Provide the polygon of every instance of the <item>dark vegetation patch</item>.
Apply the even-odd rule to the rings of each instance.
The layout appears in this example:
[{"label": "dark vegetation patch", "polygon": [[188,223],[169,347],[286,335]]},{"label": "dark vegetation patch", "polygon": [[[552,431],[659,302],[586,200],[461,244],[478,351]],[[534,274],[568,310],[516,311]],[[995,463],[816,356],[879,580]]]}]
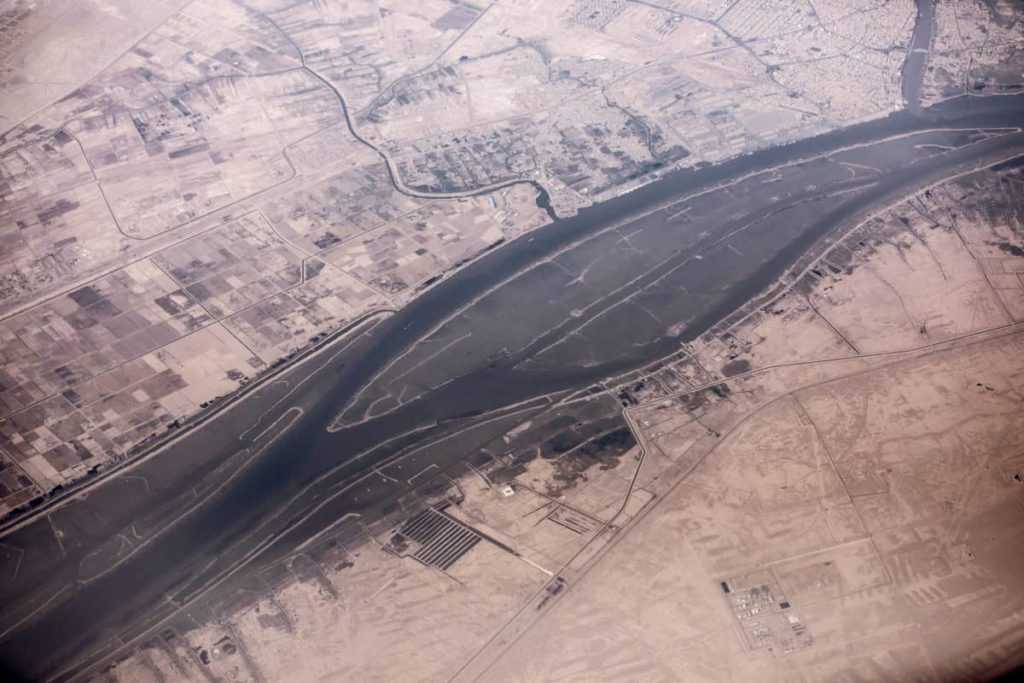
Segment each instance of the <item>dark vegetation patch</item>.
[{"label": "dark vegetation patch", "polygon": [[621,456],[636,444],[617,403],[610,399],[600,399],[555,411],[535,419],[528,428],[488,443],[486,449],[502,465],[488,469],[488,475],[495,484],[504,484],[523,474],[531,461],[539,457],[549,461],[555,470],[552,478],[544,483],[548,495],[558,495],[585,477],[586,472],[593,467],[610,468],[617,464]]},{"label": "dark vegetation patch", "polygon": [[490,470],[488,476],[493,483],[500,485],[508,483],[525,473],[529,463],[539,455],[539,451],[536,448],[532,449],[523,449],[507,456],[500,467],[496,467]]},{"label": "dark vegetation patch", "polygon": [[1013,256],[1024,257],[1024,248],[1007,242],[1000,242],[996,243],[990,243],[997,247],[1003,252]]},{"label": "dark vegetation patch", "polygon": [[709,388],[709,390],[717,396],[722,399],[727,398],[731,395],[731,391],[727,383],[720,383]]},{"label": "dark vegetation patch", "polygon": [[282,613],[274,614],[259,613],[257,617],[259,625],[263,628],[275,630],[287,633],[291,631],[291,624],[286,614]]},{"label": "dark vegetation patch", "polygon": [[701,413],[709,406],[720,401],[728,399],[732,392],[727,383],[720,383],[700,390],[677,396],[675,400],[678,406],[687,412],[692,413]]},{"label": "dark vegetation patch", "polygon": [[68,297],[81,307],[87,307],[101,301],[103,297],[93,286],[85,286],[68,294]]},{"label": "dark vegetation patch", "polygon": [[623,426],[595,437],[583,443],[573,450],[553,460],[555,471],[551,481],[547,482],[547,496],[558,497],[581,481],[586,480],[588,471],[595,466],[604,471],[617,466],[622,455],[637,444],[629,427]]},{"label": "dark vegetation patch", "polygon": [[547,439],[541,446],[542,456],[549,459],[556,457],[577,448],[583,444],[600,435],[624,425],[623,420],[620,415],[616,414],[611,416],[588,421],[574,421],[571,426]]},{"label": "dark vegetation patch", "polygon": [[408,540],[401,533],[396,533],[391,536],[389,542],[385,545],[384,549],[395,554],[400,555],[404,554],[409,546]]},{"label": "dark vegetation patch", "polygon": [[727,377],[730,377],[745,373],[750,371],[751,365],[749,361],[745,359],[737,358],[726,363],[721,369],[722,374]]},{"label": "dark vegetation patch", "polygon": [[332,232],[326,230],[321,236],[314,240],[314,245],[319,249],[325,249],[341,241],[339,237]]}]

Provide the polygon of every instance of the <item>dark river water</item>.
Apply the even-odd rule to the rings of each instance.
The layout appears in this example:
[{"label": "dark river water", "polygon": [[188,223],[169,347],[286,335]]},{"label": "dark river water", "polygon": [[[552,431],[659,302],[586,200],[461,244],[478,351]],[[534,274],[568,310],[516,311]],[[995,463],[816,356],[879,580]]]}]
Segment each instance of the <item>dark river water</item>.
[{"label": "dark river water", "polygon": [[[951,153],[925,152],[906,142],[877,142],[891,136],[934,128],[990,128],[1024,124],[1024,97],[961,98],[918,116],[905,113],[708,168],[676,172],[624,196],[593,206],[498,249],[446,279],[357,341],[350,349],[318,367],[303,391],[269,412],[267,422],[294,404],[305,411],[282,436],[256,458],[213,471],[209,465],[163,477],[180,478],[181,486],[166,485],[159,520],[189,509],[188,489],[235,475],[217,493],[110,572],[77,585],[87,552],[102,548],[109,531],[82,530],[81,551],[35,560],[35,574],[12,583],[0,597],[12,619],[40,604],[62,586],[70,588],[0,641],[3,681],[61,679],[115,651],[117,642],[136,636],[194,596],[257,547],[265,549],[261,559],[279,556],[346,513],[366,511],[397,492],[384,480],[363,481],[357,491],[345,486],[406,446],[441,436],[472,422],[474,416],[556,392],[576,389],[667,355],[766,288],[823,236],[907,191],[1005,149],[1024,148],[1021,135],[984,140],[945,130],[921,140],[959,147]],[[678,205],[651,211],[727,180],[808,157],[871,143],[848,153],[850,160],[876,167],[879,173],[856,176],[834,161],[806,162],[781,173],[771,184],[761,179],[693,202],[690,222],[680,222]],[[221,463],[236,449],[254,444],[252,437],[234,438],[247,423],[240,418],[196,432],[180,447]],[[364,422],[366,403],[355,402],[349,428],[328,432],[339,410],[361,392],[384,406],[397,386],[408,386],[412,400],[391,403],[388,411]],[[636,249],[616,251],[601,231],[618,224],[635,237]],[[572,285],[573,274],[592,261],[606,272],[582,286]],[[609,313],[576,320],[568,311],[595,310],[608,301]],[[444,339],[468,340],[438,356]],[[89,512],[102,518],[101,493],[95,497]],[[26,547],[40,530],[27,527],[21,536]],[[435,358],[419,366],[413,360]]]},{"label": "dark river water", "polygon": [[933,0],[915,0],[917,14],[908,55],[904,64],[901,83],[903,97],[909,112],[913,114],[921,114],[921,91],[928,63],[928,56],[935,27],[935,4]]}]

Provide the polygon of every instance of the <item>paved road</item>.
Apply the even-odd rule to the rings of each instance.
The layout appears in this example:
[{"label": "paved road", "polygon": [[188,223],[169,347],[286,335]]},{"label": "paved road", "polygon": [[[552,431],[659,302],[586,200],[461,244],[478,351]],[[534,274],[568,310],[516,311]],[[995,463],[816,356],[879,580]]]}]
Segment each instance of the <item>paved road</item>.
[{"label": "paved road", "polygon": [[[683,172],[549,226],[474,263],[344,349],[323,354],[159,457],[4,539],[0,568],[11,579],[0,585],[0,679],[65,680],[116,653],[237,568],[279,557],[347,513],[368,514],[409,487],[409,475],[429,465],[450,465],[463,456],[457,448],[409,456],[403,463],[386,464],[409,448],[465,430],[527,401],[526,412],[544,405],[546,396],[577,388],[660,357],[719,320],[771,282],[817,240],[903,194],[984,161],[1024,152],[1022,134],[975,134],[962,128],[986,129],[1024,122],[1024,98],[966,98],[916,116],[900,115],[703,170]],[[327,432],[339,409],[347,405],[345,428]],[[371,465],[386,469],[387,476],[368,471]]]}]

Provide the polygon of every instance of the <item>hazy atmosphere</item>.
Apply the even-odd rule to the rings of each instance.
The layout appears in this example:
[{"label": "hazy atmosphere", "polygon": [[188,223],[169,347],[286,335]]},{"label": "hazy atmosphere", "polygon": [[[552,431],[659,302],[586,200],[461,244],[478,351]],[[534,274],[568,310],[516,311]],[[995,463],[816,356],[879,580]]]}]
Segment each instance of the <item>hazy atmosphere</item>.
[{"label": "hazy atmosphere", "polygon": [[0,0],[0,592],[0,681],[62,683],[738,683],[982,682],[1013,679],[1024,666],[1024,2],[1002,0]]}]

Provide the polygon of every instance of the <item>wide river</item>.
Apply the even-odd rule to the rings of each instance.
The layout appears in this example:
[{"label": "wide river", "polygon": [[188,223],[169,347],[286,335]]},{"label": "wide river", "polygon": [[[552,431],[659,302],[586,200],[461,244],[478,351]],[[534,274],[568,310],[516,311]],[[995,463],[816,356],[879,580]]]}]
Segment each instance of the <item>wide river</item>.
[{"label": "wide river", "polygon": [[[17,567],[1,556],[0,567],[14,577],[0,591],[0,680],[68,680],[89,671],[199,597],[222,576],[284,554],[349,512],[365,513],[400,494],[405,484],[365,474],[407,446],[435,439],[512,405],[571,390],[665,357],[764,290],[822,238],[923,185],[1024,150],[1022,133],[969,133],[1024,124],[1024,97],[960,98],[916,115],[908,112],[706,168],[675,172],[624,196],[598,204],[493,251],[442,282],[336,354],[323,353],[288,375],[288,382],[268,387],[132,473],[155,485],[140,496],[116,478],[58,511],[3,538],[4,547],[21,549]],[[62,525],[64,545],[55,550],[50,525]],[[328,431],[346,405],[350,407],[340,430]],[[754,175],[725,189],[713,188]]]}]

